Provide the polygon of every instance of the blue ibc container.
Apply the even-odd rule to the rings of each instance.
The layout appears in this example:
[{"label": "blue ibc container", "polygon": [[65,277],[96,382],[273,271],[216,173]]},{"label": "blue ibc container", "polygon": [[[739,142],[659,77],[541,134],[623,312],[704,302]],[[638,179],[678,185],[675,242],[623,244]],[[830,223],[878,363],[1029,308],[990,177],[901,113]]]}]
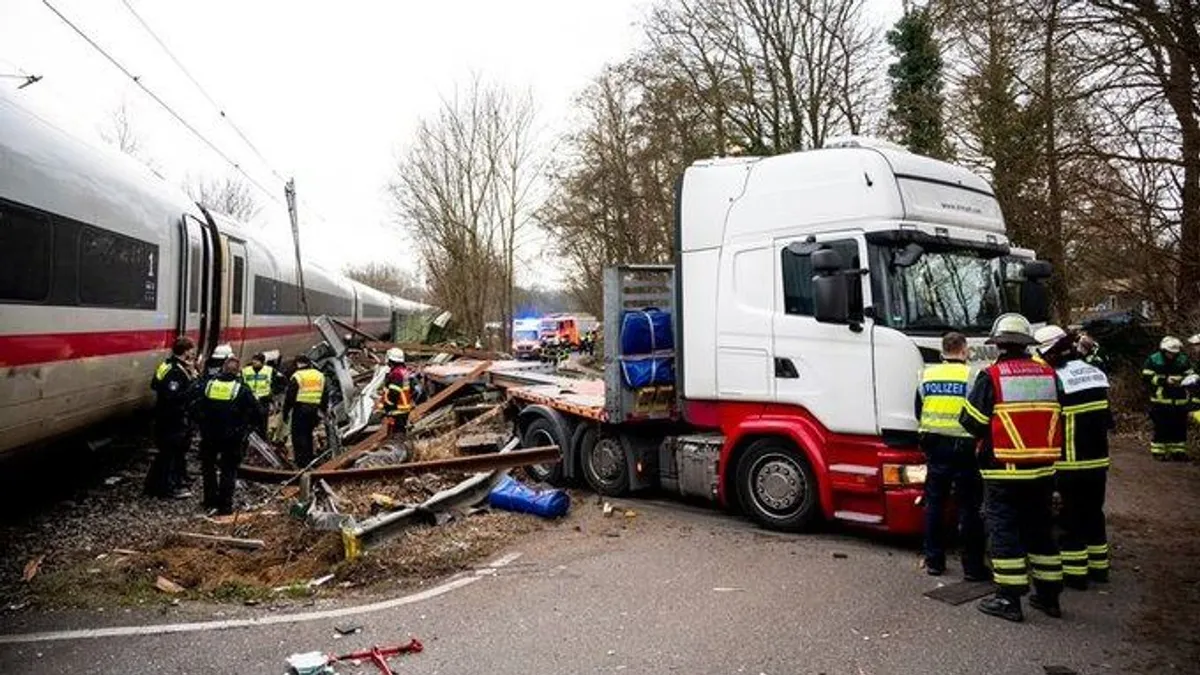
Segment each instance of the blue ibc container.
[{"label": "blue ibc container", "polygon": [[674,350],[671,314],[668,312],[654,308],[648,308],[640,311],[627,311],[622,314],[620,334],[621,353],[628,356],[637,355],[644,355],[659,351]]},{"label": "blue ibc container", "polygon": [[491,507],[503,510],[532,514],[547,518],[558,518],[566,515],[570,505],[569,495],[565,491],[557,489],[539,490],[528,487],[510,476],[505,475],[488,495],[488,502]]},{"label": "blue ibc container", "polygon": [[669,356],[652,356],[637,358],[625,358],[621,359],[622,378],[626,387],[636,389],[649,386],[674,384],[674,358]]}]

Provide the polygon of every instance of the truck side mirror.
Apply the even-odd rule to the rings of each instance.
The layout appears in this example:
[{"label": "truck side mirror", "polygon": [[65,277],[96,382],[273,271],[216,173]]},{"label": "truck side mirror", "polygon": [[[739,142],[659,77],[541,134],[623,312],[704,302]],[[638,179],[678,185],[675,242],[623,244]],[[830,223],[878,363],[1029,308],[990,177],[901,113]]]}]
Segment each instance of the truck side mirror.
[{"label": "truck side mirror", "polygon": [[815,273],[813,280],[814,308],[814,317],[818,322],[849,324],[850,301],[849,286],[850,278],[843,273],[845,265],[839,252],[833,249],[826,248],[811,253],[812,267]]},{"label": "truck side mirror", "polygon": [[1025,262],[1023,270],[1024,278],[1020,287],[1020,307],[1026,318],[1032,323],[1041,323],[1046,322],[1050,319],[1049,297],[1045,282],[1052,274],[1052,266],[1049,262],[1038,260]]}]

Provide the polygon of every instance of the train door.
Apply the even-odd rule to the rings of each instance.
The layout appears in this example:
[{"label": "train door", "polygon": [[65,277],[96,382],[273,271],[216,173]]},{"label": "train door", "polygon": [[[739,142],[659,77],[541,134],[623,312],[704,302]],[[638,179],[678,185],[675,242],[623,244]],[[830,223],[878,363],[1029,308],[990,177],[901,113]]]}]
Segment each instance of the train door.
[{"label": "train door", "polygon": [[227,294],[226,313],[227,339],[235,354],[242,355],[245,337],[247,306],[246,308],[248,266],[246,249],[244,243],[230,239],[228,243],[228,264],[226,268],[226,282]]},{"label": "train door", "polygon": [[209,343],[208,335],[204,328],[207,324],[209,312],[209,287],[211,254],[208,238],[204,236],[204,224],[187,214],[181,221],[181,237],[179,287],[179,305],[177,327],[178,334],[190,337],[196,344],[198,353],[205,353],[214,346]]}]

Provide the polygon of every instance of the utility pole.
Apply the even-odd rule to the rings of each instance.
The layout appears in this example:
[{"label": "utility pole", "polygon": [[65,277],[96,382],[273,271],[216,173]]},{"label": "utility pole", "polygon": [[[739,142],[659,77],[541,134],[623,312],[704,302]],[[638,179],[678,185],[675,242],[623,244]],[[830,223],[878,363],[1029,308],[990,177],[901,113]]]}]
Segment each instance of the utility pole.
[{"label": "utility pole", "polygon": [[297,208],[296,203],[294,178],[290,178],[285,185],[285,194],[293,238],[295,257],[297,284],[300,290],[300,302],[307,320],[311,326],[312,321],[307,301],[302,264]]}]

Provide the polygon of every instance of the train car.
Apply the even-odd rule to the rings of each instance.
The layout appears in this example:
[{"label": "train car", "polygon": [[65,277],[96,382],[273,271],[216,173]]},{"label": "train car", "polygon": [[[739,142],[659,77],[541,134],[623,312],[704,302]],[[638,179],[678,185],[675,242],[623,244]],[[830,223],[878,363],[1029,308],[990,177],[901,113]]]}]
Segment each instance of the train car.
[{"label": "train car", "polygon": [[75,138],[45,117],[0,94],[0,455],[62,436],[152,403],[149,382],[155,367],[178,335],[192,336],[203,355],[225,342],[244,358],[257,352],[287,357],[310,347],[318,338],[308,319],[325,313],[352,324],[386,332],[392,312],[423,312],[429,307],[374,291],[305,261],[304,271],[308,313],[303,310],[291,248],[282,253],[231,219],[207,211],[138,162],[122,154]]}]

